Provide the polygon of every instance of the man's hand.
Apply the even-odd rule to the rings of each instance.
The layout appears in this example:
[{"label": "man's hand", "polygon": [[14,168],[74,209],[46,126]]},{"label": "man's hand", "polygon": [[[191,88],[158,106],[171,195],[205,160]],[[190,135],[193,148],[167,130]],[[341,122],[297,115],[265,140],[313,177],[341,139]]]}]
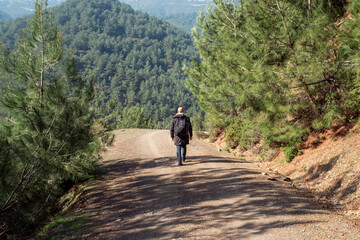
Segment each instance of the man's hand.
[{"label": "man's hand", "polygon": [[190,140],[192,140],[192,137],[190,137]]},{"label": "man's hand", "polygon": [[172,138],[172,141],[174,141],[174,138]]}]

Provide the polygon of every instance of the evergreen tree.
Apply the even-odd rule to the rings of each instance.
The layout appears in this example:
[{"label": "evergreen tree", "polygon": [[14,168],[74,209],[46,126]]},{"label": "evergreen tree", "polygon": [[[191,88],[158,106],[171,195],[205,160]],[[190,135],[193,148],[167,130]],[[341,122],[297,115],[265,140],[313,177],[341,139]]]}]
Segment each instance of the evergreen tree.
[{"label": "evergreen tree", "polygon": [[53,22],[51,14],[46,8],[46,4],[41,0],[36,0],[35,5],[35,13],[29,24],[28,29],[23,31],[23,36],[16,51],[12,53],[1,51],[1,67],[7,79],[6,86],[1,89],[1,109],[6,110],[0,117],[0,189],[0,234],[15,233],[37,224],[47,212],[55,199],[62,194],[64,189],[68,184],[87,179],[94,172],[98,159],[97,152],[100,146],[92,129],[93,118],[89,105],[94,96],[93,86],[85,84],[77,71],[75,61],[72,57],[64,55],[61,36]]},{"label": "evergreen tree", "polygon": [[344,90],[346,94],[343,94],[345,101],[345,112],[351,117],[356,119],[360,114],[360,70],[359,66],[360,62],[360,16],[360,3],[357,1],[351,1],[349,5],[348,15],[342,22],[338,23],[339,27],[343,30],[341,37],[341,49],[340,54],[343,60],[342,65],[345,67],[342,70],[342,78],[349,80],[344,83]]},{"label": "evergreen tree", "polygon": [[[339,55],[341,45],[338,40],[342,34],[336,23],[346,11],[346,1],[337,2],[329,0],[302,1],[298,0],[287,1],[279,0],[257,1],[214,0],[214,7],[208,9],[208,15],[199,17],[194,33],[195,43],[200,52],[201,62],[195,61],[192,67],[185,69],[189,75],[188,85],[207,114],[207,119],[217,126],[225,129],[234,148],[239,144],[244,148],[262,139],[268,144],[284,145],[293,148],[295,144],[300,142],[309,130],[329,127],[335,118],[341,118],[342,106],[347,95],[349,80],[344,74],[344,58]],[[353,87],[352,93],[356,94],[357,89]]]}]

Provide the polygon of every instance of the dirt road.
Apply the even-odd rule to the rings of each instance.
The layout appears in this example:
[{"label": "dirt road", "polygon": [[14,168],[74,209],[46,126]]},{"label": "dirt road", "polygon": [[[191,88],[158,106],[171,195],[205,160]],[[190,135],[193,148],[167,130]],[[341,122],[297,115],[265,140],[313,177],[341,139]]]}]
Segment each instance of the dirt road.
[{"label": "dirt road", "polygon": [[174,147],[169,136],[169,131],[155,130],[125,130],[117,132],[115,142],[104,155],[103,167],[105,175],[95,188],[87,192],[83,200],[83,212],[92,215],[88,231],[83,233],[80,239],[275,239],[360,239],[360,233],[351,222],[336,214],[322,209],[316,202],[300,193],[284,182],[267,180],[254,164],[232,158],[230,155],[220,152],[197,140],[192,141],[188,148],[188,161],[182,166],[177,166]]}]

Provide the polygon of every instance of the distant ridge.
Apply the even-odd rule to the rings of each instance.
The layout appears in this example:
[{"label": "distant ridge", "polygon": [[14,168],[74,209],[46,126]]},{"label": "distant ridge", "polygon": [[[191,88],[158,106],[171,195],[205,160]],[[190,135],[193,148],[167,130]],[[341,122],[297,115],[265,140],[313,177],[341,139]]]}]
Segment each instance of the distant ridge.
[{"label": "distant ridge", "polygon": [[196,22],[196,19],[199,14],[199,10],[204,12],[207,6],[212,3],[212,0],[121,0],[119,1],[124,2],[132,6],[134,9],[149,13],[150,14],[165,20],[189,33],[190,33]]},{"label": "distant ridge", "polygon": [[[21,17],[25,15],[32,14],[34,10],[34,4],[35,0],[20,0],[22,1],[16,0],[0,0],[1,10],[1,11],[6,13],[9,17],[6,19]],[[48,0],[49,7],[52,7],[57,5],[67,0]],[[1,18],[1,13],[0,15],[0,20]]]},{"label": "distant ridge", "polygon": [[193,13],[197,13],[201,10],[204,10],[208,4],[212,2],[212,0],[119,0],[130,5],[135,9],[143,11],[155,16],[162,18],[168,17],[172,15]]},{"label": "distant ridge", "polygon": [[0,20],[6,20],[10,19],[10,16],[4,12],[2,11],[0,11]]},{"label": "distant ridge", "polygon": [[[200,10],[204,11],[207,5],[213,1],[211,0],[121,0],[119,1],[131,5],[135,9],[166,20],[172,24],[180,28],[189,33],[196,21],[196,18]],[[33,13],[34,5],[34,0],[0,0],[1,11],[7,15],[4,18],[0,13],[0,19],[7,19],[16,18],[31,14]],[[49,7],[54,7],[67,0],[48,0]]]}]

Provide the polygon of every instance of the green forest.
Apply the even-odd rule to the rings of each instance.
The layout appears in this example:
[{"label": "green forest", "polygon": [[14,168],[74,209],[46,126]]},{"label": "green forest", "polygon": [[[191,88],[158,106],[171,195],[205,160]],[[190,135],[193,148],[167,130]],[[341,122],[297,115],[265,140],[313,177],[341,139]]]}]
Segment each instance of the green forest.
[{"label": "green forest", "polygon": [[360,81],[359,77],[360,25],[360,1],[317,0],[309,1],[292,0],[288,1],[277,0],[259,1],[234,1],[214,0],[214,6],[208,14],[199,18],[194,35],[196,48],[200,51],[201,61],[195,61],[186,71],[190,76],[187,85],[197,97],[200,106],[206,112],[207,120],[216,128],[226,132],[228,145],[233,148],[247,149],[260,141],[271,147],[281,147],[289,161],[300,152],[299,145],[310,132],[319,131],[330,127],[335,120],[343,124],[357,121],[360,111]]},{"label": "green forest", "polygon": [[[138,11],[134,11],[129,5],[120,3],[114,0],[90,1],[69,0],[60,6],[53,8],[53,18],[61,34],[66,48],[76,59],[78,67],[82,75],[89,79],[93,78],[96,83],[97,94],[95,104],[97,118],[102,118],[114,128],[133,127],[165,128],[169,126],[172,115],[176,112],[176,108],[181,105],[185,107],[189,115],[195,115],[199,110],[194,96],[185,86],[186,75],[182,72],[182,66],[188,63],[198,55],[193,44],[191,36],[166,22]],[[21,35],[21,29],[25,28],[29,17],[11,20],[0,25],[0,39],[4,46],[13,49],[16,42]]]},{"label": "green forest", "polygon": [[127,4],[131,5],[134,9],[143,11],[160,18],[163,18],[179,14],[184,14],[197,13],[201,10],[205,10],[205,9],[210,2],[211,4],[211,0],[122,0],[121,2],[127,3]]},{"label": "green forest", "polygon": [[[12,19],[35,13],[34,12],[34,0],[20,0],[22,1],[16,0],[1,0],[0,12],[1,12],[5,13],[7,15],[7,19]],[[52,7],[65,1],[67,0],[47,0],[47,7]],[[1,13],[0,14],[1,17]]]},{"label": "green forest", "polygon": [[123,0],[121,1],[130,4],[134,9],[149,13],[149,14],[165,20],[185,31],[190,33],[196,22],[197,17],[200,11],[205,12],[206,8],[211,2],[211,0],[154,0]]},{"label": "green forest", "polygon": [[182,13],[176,14],[162,18],[165,20],[174,25],[180,28],[190,34],[196,23],[196,20],[199,13],[195,12],[193,13]]},{"label": "green forest", "polygon": [[2,11],[0,11],[0,20],[6,20],[10,18],[10,16],[4,12]]}]

